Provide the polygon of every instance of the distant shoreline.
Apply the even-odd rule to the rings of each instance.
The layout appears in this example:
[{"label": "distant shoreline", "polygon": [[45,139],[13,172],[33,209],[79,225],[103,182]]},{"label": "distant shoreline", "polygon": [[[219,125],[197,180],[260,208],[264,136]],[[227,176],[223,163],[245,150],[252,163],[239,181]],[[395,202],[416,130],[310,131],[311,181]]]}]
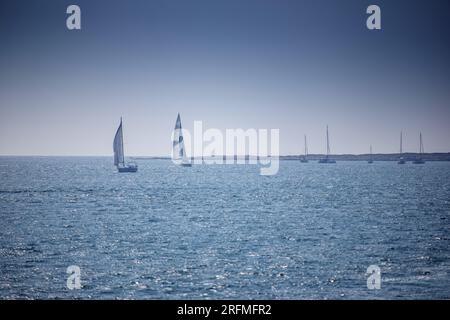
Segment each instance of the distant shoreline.
[{"label": "distant shoreline", "polygon": [[[402,155],[396,154],[344,154],[330,155],[329,157],[338,161],[368,161],[370,158],[374,161],[397,161],[402,156],[407,161],[412,161],[419,157],[426,161],[450,161],[450,153],[426,153],[422,154],[416,153],[403,153]],[[291,160],[298,161],[305,157],[302,155],[283,155],[279,156],[279,160]],[[130,159],[139,160],[170,160],[170,157],[130,157]],[[310,154],[306,158],[311,161],[316,161],[326,156],[322,154]],[[247,160],[251,159],[253,160],[259,158],[256,156],[238,156],[234,159],[243,159]],[[205,157],[205,159],[223,158],[223,156],[218,156],[216,157]],[[195,157],[196,160],[201,157]]]},{"label": "distant shoreline", "polygon": [[[398,161],[401,155],[397,153],[395,154],[338,154],[330,155],[329,157],[338,161],[368,161],[371,157],[373,161]],[[425,153],[420,155],[419,153],[403,153],[402,156],[406,161],[412,161],[418,157],[419,157],[426,161],[450,161],[450,152],[446,153]],[[107,155],[0,155],[0,158],[23,158],[27,157],[44,158],[48,157],[59,158],[108,158],[113,156]],[[171,156],[130,156],[129,159],[134,160],[171,160]],[[304,157],[303,155],[283,155],[279,156],[279,160],[289,160],[298,161]],[[316,161],[326,156],[322,154],[310,154],[306,158],[311,161]],[[238,156],[234,159],[247,160],[252,159],[252,161],[259,158],[255,156]],[[223,156],[217,156],[215,157],[205,157],[205,159],[223,158]],[[199,157],[195,157],[197,160]]]}]

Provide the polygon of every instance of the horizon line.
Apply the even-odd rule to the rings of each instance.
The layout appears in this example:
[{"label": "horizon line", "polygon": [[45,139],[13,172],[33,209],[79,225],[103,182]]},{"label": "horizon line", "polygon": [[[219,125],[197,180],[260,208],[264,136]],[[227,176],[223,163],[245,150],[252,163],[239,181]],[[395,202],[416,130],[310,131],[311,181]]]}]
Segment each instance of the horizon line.
[{"label": "horizon line", "polygon": [[[450,154],[450,151],[440,151],[438,152],[429,152],[421,153],[417,152],[387,153],[372,153],[374,154],[366,153],[342,153],[330,154],[327,156],[366,156],[373,155],[371,156],[382,155],[409,155],[420,154],[425,155],[446,154]],[[103,155],[81,155],[71,154],[69,155],[55,154],[0,154],[0,157],[113,157],[113,154]],[[207,158],[220,157],[235,157],[233,156],[242,157],[268,157],[272,155],[261,156],[257,155],[251,155],[239,154],[237,155],[225,155],[203,156],[190,156],[190,158],[198,158],[203,157]],[[171,155],[130,155],[125,158],[171,158]],[[285,154],[283,155],[278,155],[278,157],[304,157],[304,154]],[[311,153],[306,156],[326,156],[326,154],[316,153]]]}]

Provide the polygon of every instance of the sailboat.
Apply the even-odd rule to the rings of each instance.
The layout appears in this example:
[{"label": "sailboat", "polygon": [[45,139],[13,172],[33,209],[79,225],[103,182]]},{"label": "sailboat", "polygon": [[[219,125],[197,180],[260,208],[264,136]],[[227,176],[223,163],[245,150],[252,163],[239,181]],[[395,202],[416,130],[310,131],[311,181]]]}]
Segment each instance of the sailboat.
[{"label": "sailboat", "polygon": [[415,164],[424,164],[425,162],[422,157],[423,157],[424,150],[422,137],[422,133],[421,132],[419,136],[420,140],[419,151],[419,156],[412,162]]},{"label": "sailboat", "polygon": [[325,158],[321,158],[319,161],[319,163],[323,163],[332,164],[336,163],[336,161],[330,158],[330,148],[329,139],[328,124],[326,128],[327,147],[327,153]]},{"label": "sailboat", "polygon": [[304,155],[300,160],[301,163],[308,163],[307,155],[308,155],[307,138],[305,134],[304,139]]},{"label": "sailboat", "polygon": [[399,164],[405,164],[406,162],[403,156],[403,134],[401,131],[400,136],[400,157],[398,163]]},{"label": "sailboat", "polygon": [[116,132],[113,143],[114,159],[114,164],[117,168],[118,172],[137,172],[138,167],[135,163],[131,163],[127,164],[125,162],[124,148],[123,137],[123,132],[122,117],[120,120],[120,124]]},{"label": "sailboat", "polygon": [[368,162],[370,164],[374,163],[373,162],[372,147],[372,145],[370,145],[370,156]]},{"label": "sailboat", "polygon": [[180,114],[178,113],[175,126],[173,138],[173,142],[172,159],[174,163],[183,167],[191,167],[192,165],[189,159],[187,158],[185,150],[184,141],[182,133],[182,130]]}]

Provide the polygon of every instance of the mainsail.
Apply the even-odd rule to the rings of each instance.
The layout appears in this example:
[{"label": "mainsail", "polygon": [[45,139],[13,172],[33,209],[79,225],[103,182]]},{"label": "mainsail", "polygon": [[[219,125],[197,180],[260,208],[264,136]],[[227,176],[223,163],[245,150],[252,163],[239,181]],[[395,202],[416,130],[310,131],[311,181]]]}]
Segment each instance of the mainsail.
[{"label": "mainsail", "polygon": [[114,165],[117,166],[121,165],[123,166],[125,162],[124,156],[123,137],[122,124],[122,120],[121,118],[120,123],[115,135],[113,144],[114,158]]},{"label": "mainsail", "polygon": [[187,162],[187,160],[182,132],[182,128],[180,114],[178,114],[174,131],[173,138],[173,150],[172,159],[179,162]]}]

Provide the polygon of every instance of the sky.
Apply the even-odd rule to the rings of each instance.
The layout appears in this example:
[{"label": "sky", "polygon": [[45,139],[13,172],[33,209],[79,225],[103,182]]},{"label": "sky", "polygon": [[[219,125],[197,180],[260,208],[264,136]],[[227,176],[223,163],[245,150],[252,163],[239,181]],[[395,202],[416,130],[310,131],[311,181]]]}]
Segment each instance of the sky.
[{"label": "sky", "polygon": [[[423,134],[426,152],[450,152],[450,4],[448,0],[421,1],[307,0],[158,0],[154,1],[46,0],[2,0],[0,4],[0,155],[111,155],[113,137],[122,115],[124,123],[125,147],[126,155],[167,156],[171,151],[171,134],[179,111],[184,128],[192,131],[195,120],[201,120],[205,129],[259,128],[280,130],[280,153],[286,155],[303,153],[303,134],[308,135],[309,153],[326,153],[325,128],[329,124],[332,154],[367,153],[371,144],[375,153],[398,153],[400,129],[404,132],[404,151],[418,151],[420,130]],[[66,26],[66,9],[72,3],[81,7],[81,30],[68,30]],[[366,8],[373,3],[381,7],[382,30],[368,30]]]}]

